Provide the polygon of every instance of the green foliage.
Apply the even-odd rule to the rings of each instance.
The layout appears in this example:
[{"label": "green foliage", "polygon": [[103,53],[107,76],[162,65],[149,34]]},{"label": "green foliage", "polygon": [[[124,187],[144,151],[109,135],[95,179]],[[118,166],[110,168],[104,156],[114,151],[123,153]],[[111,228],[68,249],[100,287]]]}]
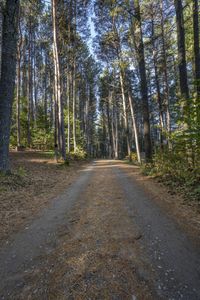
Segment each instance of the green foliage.
[{"label": "green foliage", "polygon": [[138,161],[137,154],[137,153],[132,151],[130,155],[130,160],[133,162],[137,162]]},{"label": "green foliage", "polygon": [[198,115],[199,106],[195,97],[187,100],[182,99],[178,101],[175,109],[177,117],[176,118],[176,129],[173,130],[171,134],[164,133],[170,142],[171,144],[171,150],[167,147],[162,150],[159,149],[154,156],[153,163],[142,166],[143,173],[146,175],[152,175],[160,178],[162,182],[170,186],[171,189],[181,190],[188,199],[200,200],[200,163],[199,165],[200,157],[200,127]]},{"label": "green foliage", "polygon": [[194,163],[190,157],[190,155],[186,155],[186,152],[180,150],[180,147],[178,147],[173,149],[173,151],[166,150],[157,152],[154,156],[153,163],[144,165],[142,167],[143,174],[150,176],[155,176],[159,178],[164,184],[169,185],[171,189],[175,189],[180,191],[184,193],[184,195],[193,200],[200,200],[200,169],[199,165]]},{"label": "green foliage", "polygon": [[34,128],[32,131],[32,147],[40,150],[45,149],[53,149],[54,145],[54,134],[53,130],[49,131],[45,131],[47,130],[43,128]]},{"label": "green foliage", "polygon": [[87,158],[87,152],[82,149],[81,147],[77,147],[77,151],[75,152],[71,152],[70,154],[70,158],[73,160],[83,160]]},{"label": "green foliage", "polygon": [[20,166],[17,171],[17,175],[21,176],[19,177],[23,177],[27,174],[26,173],[25,169],[21,166]]}]

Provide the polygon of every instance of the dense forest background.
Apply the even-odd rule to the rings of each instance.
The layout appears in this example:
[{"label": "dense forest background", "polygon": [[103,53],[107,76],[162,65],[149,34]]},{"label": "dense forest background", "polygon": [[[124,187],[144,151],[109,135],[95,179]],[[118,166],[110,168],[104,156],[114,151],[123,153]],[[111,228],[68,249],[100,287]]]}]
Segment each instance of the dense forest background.
[{"label": "dense forest background", "polygon": [[199,177],[200,145],[200,56],[199,5],[198,0],[136,0],[120,1],[54,0],[50,1],[34,0],[1,1],[0,12],[1,69],[0,92],[0,170],[9,170],[8,149],[13,147],[20,151],[25,148],[44,149],[52,149],[57,148],[63,160],[88,157],[121,159],[126,157],[140,164],[146,162],[146,172],[163,174],[195,186],[200,195]]}]

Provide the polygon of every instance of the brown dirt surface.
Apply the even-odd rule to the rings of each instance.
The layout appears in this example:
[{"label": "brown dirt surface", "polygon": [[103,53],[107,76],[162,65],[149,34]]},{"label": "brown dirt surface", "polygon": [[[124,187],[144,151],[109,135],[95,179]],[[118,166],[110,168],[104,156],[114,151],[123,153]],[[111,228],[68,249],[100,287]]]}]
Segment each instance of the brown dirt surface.
[{"label": "brown dirt surface", "polygon": [[29,151],[25,152],[16,152],[12,151],[10,155],[11,161],[11,166],[12,174],[8,176],[0,175],[0,242],[8,238],[12,233],[16,232],[28,222],[48,204],[51,199],[62,193],[75,179],[78,175],[80,170],[86,165],[82,162],[72,162],[69,167],[62,164],[57,164],[54,160],[51,154],[43,152],[33,152]]},{"label": "brown dirt surface", "polygon": [[139,167],[134,165],[130,165],[122,162],[118,162],[119,166],[127,173],[132,180],[136,181],[146,192],[149,196],[153,198],[160,207],[169,215],[174,218],[177,223],[192,237],[193,235],[196,241],[196,237],[200,236],[200,207],[198,202],[191,201],[187,201],[183,195],[178,192],[173,191],[163,183],[157,180],[157,178],[143,175]]},{"label": "brown dirt surface", "polygon": [[[196,299],[194,295],[199,295],[199,253],[184,233],[188,232],[190,236],[195,235],[197,241],[199,234],[199,214],[185,203],[182,198],[168,193],[167,189],[151,178],[142,175],[138,167],[125,164],[120,161],[98,161],[89,165],[87,169],[74,166],[66,169],[56,166],[52,161],[44,160],[44,155],[38,154],[33,159],[32,154],[27,154],[29,158],[27,163],[33,163],[38,173],[35,177],[36,182],[40,176],[50,176],[49,182],[57,187],[55,193],[60,194],[60,201],[70,201],[70,197],[74,195],[73,205],[62,214],[62,222],[46,234],[52,234],[52,240],[45,239],[44,244],[39,241],[38,245],[42,247],[40,254],[32,255],[29,263],[22,258],[13,272],[13,250],[11,242],[9,254],[11,271],[6,278],[3,292],[7,299],[33,300],[38,299],[62,300],[67,299],[87,300],[92,299],[128,299],[132,300],[159,299],[171,298],[180,299],[180,295],[185,295],[187,299]],[[39,210],[45,205],[39,193],[34,204],[29,204],[30,211],[36,213],[35,207],[30,206],[39,203]],[[18,179],[14,186],[23,195],[23,190],[28,184],[27,173],[21,177],[25,180],[24,187],[18,187]],[[72,186],[68,190],[72,191],[62,197],[62,190],[67,188],[66,182],[73,182]],[[23,239],[19,239],[20,243],[15,243],[20,251]],[[59,211],[53,206],[54,212],[59,220]],[[7,266],[4,262],[8,260],[6,255],[2,265]],[[24,238],[29,237],[28,230]],[[178,228],[177,223],[185,229]],[[14,176],[22,176],[16,172]],[[40,179],[45,186],[45,180]],[[31,252],[28,246],[26,252]],[[50,164],[50,170],[46,169]],[[44,195],[47,195],[44,187]],[[44,174],[42,168],[46,170]],[[31,180],[35,180],[32,175]],[[34,234],[34,229],[30,234]]]},{"label": "brown dirt surface", "polygon": [[12,295],[18,299],[82,299],[151,299],[155,299],[153,295],[152,283],[149,275],[151,271],[149,266],[141,252],[138,242],[142,236],[133,222],[124,203],[124,195],[111,168],[103,166],[98,162],[90,182],[78,203],[75,205],[68,221],[68,225],[57,234],[61,241],[58,248],[54,252],[47,257],[41,257],[42,263],[26,278],[27,286],[26,284],[19,294]]}]

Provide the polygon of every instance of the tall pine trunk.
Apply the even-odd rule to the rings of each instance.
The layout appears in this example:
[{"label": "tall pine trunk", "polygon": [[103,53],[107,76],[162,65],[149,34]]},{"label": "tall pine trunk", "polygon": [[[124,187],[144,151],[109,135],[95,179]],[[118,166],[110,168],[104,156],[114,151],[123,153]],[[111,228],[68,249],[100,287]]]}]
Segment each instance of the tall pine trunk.
[{"label": "tall pine trunk", "polygon": [[67,150],[69,156],[70,153],[70,149],[71,151],[70,146],[70,79],[69,68],[68,66],[67,75]]},{"label": "tall pine trunk", "polygon": [[20,117],[20,110],[21,102],[20,104],[21,98],[20,100],[21,94],[21,61],[22,41],[22,37],[20,25],[20,17],[19,20],[19,29],[20,35],[18,44],[17,55],[17,83],[16,100],[16,116],[17,134],[17,150],[19,150],[21,145],[21,134]]},{"label": "tall pine trunk", "polygon": [[126,137],[127,147],[128,156],[130,157],[131,153],[129,137],[128,121],[127,110],[126,100],[124,84],[124,76],[123,72],[120,66],[120,82],[122,97],[123,113],[124,119],[125,133]]},{"label": "tall pine trunk", "polygon": [[195,77],[196,93],[197,93],[196,97],[197,101],[197,115],[198,125],[200,125],[200,83],[200,49],[199,42],[200,44],[199,33],[199,15],[198,0],[193,0],[193,24],[194,42],[194,61]]},{"label": "tall pine trunk", "polygon": [[166,111],[166,121],[168,136],[167,138],[168,142],[168,148],[171,149],[172,147],[170,140],[169,134],[171,133],[171,124],[170,107],[169,88],[168,76],[167,65],[167,57],[166,44],[165,37],[164,18],[164,13],[163,0],[161,0],[160,6],[161,16],[161,35],[162,43],[163,61],[164,79],[165,88],[164,92]]},{"label": "tall pine trunk", "polygon": [[28,55],[28,75],[27,94],[27,102],[28,100],[27,107],[27,121],[28,125],[27,136],[27,143],[29,148],[31,145],[31,130],[32,104],[32,65],[31,61],[32,51],[32,25],[31,20],[30,18],[29,25],[29,36]]},{"label": "tall pine trunk", "polygon": [[133,125],[133,129],[135,142],[136,147],[137,159],[139,164],[141,163],[141,159],[139,143],[138,131],[136,123],[134,107],[134,105],[132,97],[131,92],[129,92],[129,102],[131,113],[132,121]]},{"label": "tall pine trunk", "polygon": [[188,105],[187,101],[189,98],[189,92],[188,83],[187,72],[186,59],[185,40],[185,33],[184,24],[183,11],[182,0],[174,0],[176,13],[176,23],[177,29],[178,49],[178,62],[179,74],[180,88],[181,98],[186,100],[187,107]]},{"label": "tall pine trunk", "polygon": [[9,153],[10,131],[12,105],[14,94],[16,67],[17,38],[18,29],[19,7],[19,0],[7,0],[5,6],[5,10],[3,22],[2,41],[2,55],[1,68],[0,91],[0,171],[6,172],[10,169],[9,162]]},{"label": "tall pine trunk", "polygon": [[57,6],[58,0],[52,0],[52,7],[53,27],[53,42],[54,62],[54,72],[55,92],[57,101],[58,109],[58,143],[60,147],[60,149],[61,155],[63,160],[66,160],[66,148],[65,133],[64,122],[63,103],[61,93],[61,81],[60,66],[60,62],[58,50],[58,35],[57,30],[58,32],[57,25]]},{"label": "tall pine trunk", "polygon": [[2,8],[0,5],[0,79],[1,77],[1,65],[2,51],[2,30],[3,16]]},{"label": "tall pine trunk", "polygon": [[134,0],[135,14],[134,29],[134,33],[136,40],[136,49],[138,61],[140,78],[141,86],[141,92],[143,108],[143,125],[144,135],[145,155],[146,161],[147,161],[151,160],[152,156],[151,139],[150,127],[149,112],[148,95],[148,91],[146,73],[146,69],[144,51],[144,47],[141,23],[140,5],[139,0]]},{"label": "tall pine trunk", "polygon": [[152,34],[151,38],[153,51],[153,61],[155,76],[155,83],[157,95],[158,107],[159,112],[160,130],[160,143],[161,151],[163,148],[163,139],[164,141],[163,132],[164,128],[163,113],[163,106],[161,94],[160,84],[159,80],[158,67],[157,56],[157,52],[155,42],[156,36],[155,38],[154,21],[154,16],[152,13],[151,20],[152,30]]},{"label": "tall pine trunk", "polygon": [[75,153],[77,149],[76,138],[76,57],[74,57],[73,75],[73,141],[74,147],[74,151]]}]

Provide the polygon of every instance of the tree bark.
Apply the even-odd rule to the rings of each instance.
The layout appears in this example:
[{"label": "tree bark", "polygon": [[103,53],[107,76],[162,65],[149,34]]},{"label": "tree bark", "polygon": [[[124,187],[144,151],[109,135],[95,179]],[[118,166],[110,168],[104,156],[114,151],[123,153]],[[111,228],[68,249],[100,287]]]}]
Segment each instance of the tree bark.
[{"label": "tree bark", "polygon": [[77,148],[76,139],[76,57],[74,57],[74,61],[73,74],[73,139],[74,149],[74,153],[75,153],[77,149],[75,148]]},{"label": "tree bark", "polygon": [[5,6],[5,10],[3,22],[2,41],[2,56],[1,69],[0,90],[0,171],[6,172],[10,169],[9,162],[9,153],[10,131],[12,104],[13,100],[15,83],[16,65],[17,39],[18,28],[19,8],[19,0],[7,0]]},{"label": "tree bark", "polygon": [[59,124],[58,133],[58,140],[60,147],[61,154],[64,161],[66,160],[66,146],[65,135],[64,120],[63,107],[63,103],[61,95],[61,80],[60,67],[60,63],[58,49],[58,44],[57,23],[57,6],[58,0],[52,0],[52,8],[53,28],[53,42],[54,62],[54,73],[55,91],[58,107],[58,126]]},{"label": "tree bark", "polygon": [[168,136],[167,138],[168,144],[168,148],[171,149],[172,147],[170,140],[169,135],[171,132],[171,124],[170,107],[169,88],[168,78],[167,63],[167,59],[166,46],[165,37],[164,20],[163,1],[164,0],[161,0],[160,6],[161,16],[161,36],[162,42],[163,60],[164,79],[165,87],[165,93],[164,91],[165,98],[166,116],[166,120]]},{"label": "tree bark", "polygon": [[195,80],[196,90],[197,96],[196,94],[197,104],[197,110],[198,124],[200,124],[200,107],[199,103],[200,99],[200,49],[199,42],[200,44],[199,35],[199,17],[198,0],[193,0],[193,24],[194,42],[194,58]]},{"label": "tree bark", "polygon": [[146,69],[144,52],[144,48],[142,32],[141,21],[140,7],[139,0],[134,0],[135,13],[134,30],[134,34],[136,38],[136,49],[138,60],[139,70],[140,76],[141,92],[143,108],[143,125],[144,135],[145,155],[146,161],[150,161],[152,157],[151,136],[150,129],[149,112],[148,95],[148,91],[146,73]]},{"label": "tree bark", "polygon": [[186,60],[185,41],[185,33],[184,24],[183,11],[182,0],[174,0],[176,13],[176,23],[177,29],[178,49],[178,63],[179,73],[180,89],[181,97],[186,100],[186,104],[189,97],[189,90],[188,86],[187,69]]},{"label": "tree bark", "polygon": [[139,145],[138,132],[136,122],[134,108],[133,101],[130,91],[129,93],[129,102],[131,113],[132,120],[133,126],[134,134],[136,149],[137,157],[139,165],[141,162],[140,148]]},{"label": "tree bark", "polygon": [[19,19],[19,29],[20,35],[18,44],[17,55],[17,84],[16,101],[16,116],[17,134],[17,150],[20,149],[21,143],[21,135],[20,118],[20,108],[21,86],[21,59],[22,37],[20,23],[20,17]]},{"label": "tree bark", "polygon": [[122,96],[123,112],[124,117],[125,133],[126,137],[127,147],[128,156],[130,157],[131,153],[129,137],[128,126],[128,122],[127,109],[125,93],[124,84],[124,79],[123,72],[121,68],[121,65],[120,68],[120,83]]},{"label": "tree bark", "polygon": [[2,31],[3,17],[2,7],[0,5],[0,79],[1,77],[1,65],[2,51]]},{"label": "tree bark", "polygon": [[157,94],[158,108],[159,112],[160,130],[160,143],[161,151],[163,148],[163,132],[164,128],[163,113],[163,105],[161,95],[159,78],[158,71],[157,61],[157,57],[155,41],[154,24],[154,17],[153,15],[151,16],[152,18],[151,22],[152,26],[152,36],[151,36],[153,52],[153,60],[155,75],[155,82]]},{"label": "tree bark", "polygon": [[67,151],[69,156],[70,152],[70,130],[71,132],[70,127],[70,77],[69,70],[67,70]]},{"label": "tree bark", "polygon": [[48,98],[47,87],[47,80],[48,76],[47,69],[47,54],[46,52],[44,53],[45,59],[45,64],[44,69],[45,67],[44,76],[44,113],[45,129],[47,133],[48,127],[48,107],[47,102]]},{"label": "tree bark", "polygon": [[32,58],[31,60],[32,52],[32,23],[30,18],[29,25],[29,35],[28,56],[28,75],[27,94],[28,97],[27,102],[28,100],[27,107],[27,121],[28,125],[27,138],[27,142],[29,148],[31,144],[31,128],[32,110],[32,62],[31,64]]}]

